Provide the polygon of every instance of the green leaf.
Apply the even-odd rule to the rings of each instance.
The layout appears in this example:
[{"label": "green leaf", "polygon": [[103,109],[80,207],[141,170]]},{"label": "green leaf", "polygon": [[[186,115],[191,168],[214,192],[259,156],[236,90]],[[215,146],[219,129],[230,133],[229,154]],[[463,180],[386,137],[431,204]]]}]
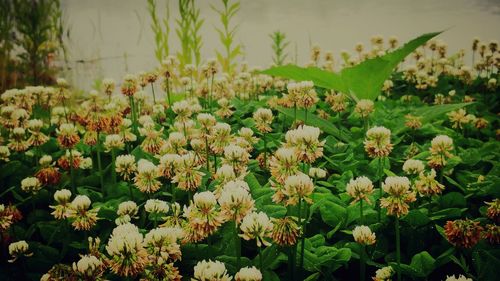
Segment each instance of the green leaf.
[{"label": "green leaf", "polygon": [[378,57],[366,60],[355,66],[343,69],[340,73],[334,73],[314,67],[304,68],[292,65],[278,66],[262,71],[262,73],[275,76],[279,76],[299,81],[303,81],[308,80],[313,81],[316,86],[339,91],[349,94],[358,99],[369,99],[373,100],[379,95],[384,81],[388,79],[392,73],[393,69],[407,56],[417,48],[441,32],[435,32],[422,35],[410,41],[400,48],[383,56]]},{"label": "green leaf", "polygon": [[347,209],[337,204],[330,201],[324,200],[320,203],[320,209],[321,217],[325,223],[331,226],[332,227],[336,227],[339,223],[343,224],[346,222],[347,218]]},{"label": "green leaf", "polygon": [[417,271],[423,274],[424,277],[428,276],[435,268],[435,260],[427,251],[423,251],[413,256],[410,265],[413,268]]},{"label": "green leaf", "polygon": [[490,250],[482,250],[474,251],[472,260],[475,268],[477,272],[477,280],[498,280],[498,270],[500,267],[500,249],[492,249]]},{"label": "green leaf", "polygon": [[446,208],[458,207],[458,208],[467,206],[466,205],[466,200],[463,194],[462,194],[458,192],[451,192],[444,195],[439,198],[440,204],[443,209]]},{"label": "green leaf", "polygon": [[343,82],[339,74],[334,73],[320,69],[315,67],[311,67],[305,68],[294,65],[288,64],[288,65],[273,67],[269,69],[262,71],[262,73],[274,76],[279,76],[298,81],[313,81],[316,86],[329,89],[333,89],[347,93],[348,92],[348,88],[344,86]]},{"label": "green leaf", "polygon": [[425,225],[429,223],[431,221],[430,220],[427,215],[418,210],[412,210],[401,220],[404,221],[414,227],[420,227]]}]

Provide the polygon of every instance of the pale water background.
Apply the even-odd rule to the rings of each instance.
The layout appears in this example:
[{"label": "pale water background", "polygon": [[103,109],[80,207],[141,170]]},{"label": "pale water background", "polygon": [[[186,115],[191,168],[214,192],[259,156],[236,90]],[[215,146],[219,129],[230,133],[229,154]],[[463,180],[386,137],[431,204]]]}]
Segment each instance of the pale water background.
[{"label": "pale water background", "polygon": [[[469,50],[474,36],[487,41],[500,39],[500,0],[298,0],[242,0],[240,11],[233,22],[240,25],[236,40],[245,46],[245,55],[242,60],[248,61],[251,66],[269,66],[272,55],[270,33],[279,30],[286,33],[291,44],[288,49],[290,55],[294,57],[296,48],[299,63],[309,62],[309,51],[311,44],[318,44],[325,50],[333,51],[337,58],[341,50],[351,50],[357,42],[369,43],[369,39],[372,35],[379,34],[386,37],[395,35],[403,42],[423,33],[448,29],[439,38],[448,42],[450,53],[462,48]],[[66,21],[70,28],[70,38],[68,42],[69,62],[70,70],[64,74],[77,88],[90,89],[94,79],[109,77],[118,81],[127,73],[135,73],[142,70],[151,70],[158,64],[154,55],[154,42],[146,0],[61,0]],[[216,57],[214,50],[222,48],[214,27],[220,25],[218,15],[210,8],[210,4],[220,7],[220,0],[197,0],[197,5],[201,10],[201,17],[206,19],[201,31],[203,37],[202,58]],[[174,51],[179,50],[174,21],[178,14],[177,0],[170,0],[171,18],[170,48]],[[158,12],[165,12],[165,0],[158,0]]]}]

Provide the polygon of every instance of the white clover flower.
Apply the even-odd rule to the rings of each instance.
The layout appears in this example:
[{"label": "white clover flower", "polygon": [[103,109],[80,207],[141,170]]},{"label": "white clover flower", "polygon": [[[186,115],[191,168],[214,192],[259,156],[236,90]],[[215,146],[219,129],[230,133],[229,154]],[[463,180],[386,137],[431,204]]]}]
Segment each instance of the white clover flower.
[{"label": "white clover flower", "polygon": [[151,162],[145,159],[140,159],[137,164],[137,170],[139,174],[143,173],[150,174],[157,174],[158,168]]},{"label": "white clover flower", "polygon": [[80,163],[79,168],[82,169],[86,170],[91,169],[93,164],[92,162],[92,158],[90,157],[86,157],[82,159]]},{"label": "white clover flower", "polygon": [[210,191],[203,191],[205,192],[201,192],[194,194],[193,199],[193,201],[196,207],[200,209],[210,209],[217,204],[216,198],[214,194]]},{"label": "white clover flower", "polygon": [[197,263],[194,268],[194,278],[190,279],[193,281],[229,281],[232,279],[228,274],[226,269],[224,263],[218,261],[204,260]]},{"label": "white clover flower", "polygon": [[8,248],[9,252],[9,253],[12,257],[13,258],[9,260],[9,262],[13,262],[22,256],[28,257],[32,255],[32,253],[29,253],[29,246],[27,242],[23,240],[20,241],[11,243]]},{"label": "white clover flower", "polygon": [[70,199],[72,194],[70,190],[64,189],[60,189],[62,190],[59,190],[54,193],[54,200],[60,204],[64,204],[68,202],[69,202]]},{"label": "white clover flower", "polygon": [[44,155],[40,158],[39,163],[42,166],[47,166],[51,164],[53,159],[52,158],[50,155]]},{"label": "white clover flower", "polygon": [[121,203],[120,203],[118,207],[117,214],[120,216],[126,215],[130,215],[132,217],[136,216],[138,212],[138,208],[137,204],[133,201],[126,201]]},{"label": "white clover flower", "polygon": [[269,236],[272,229],[273,225],[269,217],[263,212],[252,212],[243,218],[240,228],[242,231],[244,233],[239,235],[246,240],[256,239],[257,245],[259,248],[263,245],[268,246],[272,244],[268,242],[264,239]]},{"label": "white clover flower", "polygon": [[465,277],[464,275],[458,275],[458,277],[455,277],[455,275],[450,275],[452,276],[446,276],[448,277],[444,280],[447,281],[472,281],[473,279]]},{"label": "white clover flower", "polygon": [[313,178],[318,179],[325,178],[326,176],[326,171],[324,169],[318,168],[310,168],[309,171],[309,176]]},{"label": "white clover flower", "polygon": [[26,192],[37,193],[42,187],[41,182],[35,177],[27,177],[21,181],[21,189]]},{"label": "white clover flower", "polygon": [[93,276],[100,273],[102,266],[103,268],[103,263],[96,257],[92,255],[83,255],[77,263],[73,263],[73,270],[78,273],[84,276],[92,277]]},{"label": "white clover flower", "polygon": [[89,197],[85,195],[77,195],[73,200],[71,203],[72,207],[77,210],[86,210],[90,207],[91,203],[91,201]]},{"label": "white clover flower", "polygon": [[6,146],[0,146],[0,160],[2,160],[6,162],[10,161],[9,160],[10,155],[10,151],[8,147]]},{"label": "white clover flower", "polygon": [[167,213],[169,209],[167,202],[157,199],[151,199],[147,200],[144,207],[145,207],[146,212],[151,213]]},{"label": "white clover flower", "polygon": [[407,174],[418,174],[424,170],[425,168],[424,164],[421,160],[409,159],[405,161],[403,165],[403,171]]},{"label": "white clover flower", "polygon": [[261,281],[263,278],[262,273],[256,267],[252,266],[253,267],[244,267],[239,270],[236,274],[235,277],[235,281]]},{"label": "white clover flower", "polygon": [[346,186],[346,191],[350,197],[351,197],[355,200],[351,203],[354,203],[360,200],[364,200],[368,203],[370,203],[370,201],[368,197],[373,191],[373,185],[372,181],[368,178],[364,176],[360,176],[355,179],[351,179],[347,185]]},{"label": "white clover flower", "polygon": [[381,268],[376,271],[374,280],[377,281],[389,281],[393,279],[391,278],[394,273],[394,271],[392,267],[391,266],[387,266],[382,268]]},{"label": "white clover flower", "polygon": [[114,149],[121,150],[124,148],[125,144],[122,136],[118,134],[109,134],[111,135],[107,135],[103,144],[106,152],[109,152]]},{"label": "white clover flower", "polygon": [[356,226],[352,232],[355,241],[360,244],[365,245],[371,245],[375,243],[376,241],[376,235],[371,230],[368,226],[360,225],[362,226]]}]

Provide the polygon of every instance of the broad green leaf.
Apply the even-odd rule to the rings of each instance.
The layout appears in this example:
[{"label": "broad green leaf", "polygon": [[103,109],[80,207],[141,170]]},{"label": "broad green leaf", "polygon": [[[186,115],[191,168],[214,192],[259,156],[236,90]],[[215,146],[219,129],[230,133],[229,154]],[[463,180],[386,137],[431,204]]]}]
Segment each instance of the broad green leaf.
[{"label": "broad green leaf", "polygon": [[428,276],[435,268],[435,260],[427,251],[423,251],[413,256],[410,265],[413,268],[417,271],[421,273],[425,276]]},{"label": "broad green leaf", "polygon": [[337,204],[330,201],[324,200],[320,205],[320,210],[321,216],[324,222],[332,227],[335,227],[340,223],[344,224],[347,219],[347,209]]},{"label": "broad green leaf", "polygon": [[413,227],[420,227],[425,225],[429,223],[431,221],[430,220],[427,215],[418,210],[411,210],[406,216],[402,218],[402,221],[404,221]]},{"label": "broad green leaf", "polygon": [[359,99],[369,99],[374,100],[380,93],[382,87],[385,80],[388,80],[394,69],[402,60],[427,41],[441,33],[442,32],[435,32],[422,35],[408,42],[400,48],[383,56],[366,60],[359,64],[353,67],[343,69],[340,74],[343,82],[343,86],[348,88],[350,93]]},{"label": "broad green leaf", "polygon": [[298,81],[313,81],[316,86],[328,89],[334,89],[343,92],[348,92],[348,88],[344,86],[343,82],[339,74],[323,70],[316,67],[311,67],[305,68],[290,64],[287,65],[274,67],[269,69],[262,71],[262,73],[274,76],[279,76]]},{"label": "broad green leaf", "polygon": [[385,80],[389,78],[393,70],[400,62],[417,48],[441,32],[435,32],[422,35],[410,41],[400,48],[394,51],[382,56],[366,60],[355,66],[343,69],[340,73],[334,73],[314,67],[304,68],[292,65],[278,66],[262,71],[262,73],[275,76],[279,76],[299,81],[303,81],[308,80],[313,81],[316,86],[339,91],[352,95],[356,99],[369,99],[374,100],[379,94]]},{"label": "broad green leaf", "polygon": [[474,251],[472,260],[475,268],[477,272],[477,280],[498,280],[498,270],[500,267],[500,249],[492,249],[490,250],[482,250]]}]

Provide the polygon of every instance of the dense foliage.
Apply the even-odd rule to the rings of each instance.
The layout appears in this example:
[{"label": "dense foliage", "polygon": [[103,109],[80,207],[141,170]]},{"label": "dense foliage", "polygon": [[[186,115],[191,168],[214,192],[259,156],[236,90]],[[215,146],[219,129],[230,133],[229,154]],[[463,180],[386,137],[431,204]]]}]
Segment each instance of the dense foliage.
[{"label": "dense foliage", "polygon": [[220,73],[220,67],[214,59],[199,67],[179,64],[175,57],[168,57],[157,70],[124,77],[117,92],[113,79],[102,80],[102,88],[79,101],[62,78],[55,87],[30,87],[8,90],[1,95],[0,188],[1,280],[182,280],[337,280],[367,279],[381,280],[456,280],[449,275],[477,280],[495,280],[500,266],[500,223],[498,83],[499,56],[498,43],[473,42],[474,68],[465,65],[463,52],[449,56],[446,44],[433,38],[435,33],[424,35],[397,49],[397,39],[373,37],[370,51],[356,45],[356,54],[343,54],[343,70],[333,73],[333,56],[314,47],[311,52],[311,66],[304,68],[289,65],[258,71],[241,64],[230,73]]}]

